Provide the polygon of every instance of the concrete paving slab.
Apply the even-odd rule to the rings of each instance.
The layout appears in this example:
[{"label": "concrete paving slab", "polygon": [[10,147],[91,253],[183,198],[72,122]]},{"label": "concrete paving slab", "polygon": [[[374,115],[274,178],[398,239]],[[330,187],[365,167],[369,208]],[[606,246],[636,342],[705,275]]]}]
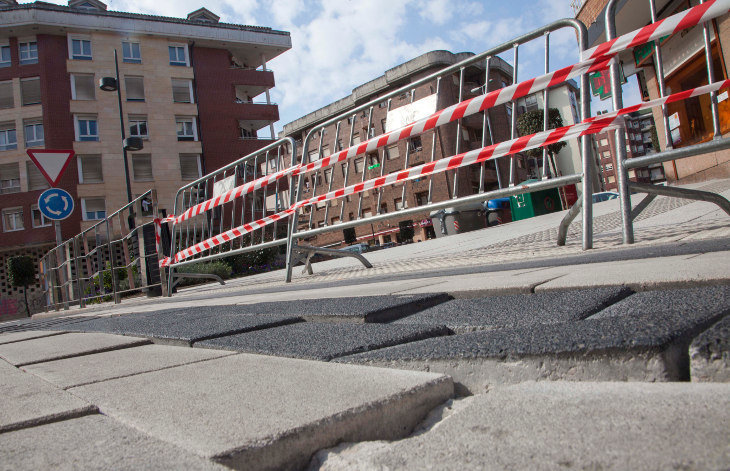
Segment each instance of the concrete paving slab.
[{"label": "concrete paving slab", "polygon": [[405,436],[436,406],[452,396],[453,386],[450,378],[437,374],[391,370],[255,355],[242,354],[74,388],[69,391],[98,405],[103,413],[145,433],[231,467],[242,469],[302,468],[315,451],[343,441],[393,439]]},{"label": "concrete paving slab", "polygon": [[679,290],[637,293],[582,321],[475,332],[452,336],[433,338],[341,358],[334,361],[443,372],[450,375],[470,392],[483,392],[490,384],[516,382],[535,379],[674,381],[690,379],[688,347],[693,338],[727,313],[728,305],[718,302],[730,293],[730,285]]},{"label": "concrete paving slab", "polygon": [[144,339],[97,333],[65,333],[65,334],[0,345],[0,357],[16,366],[21,366],[48,361],[67,358],[140,345],[149,343],[148,339]]},{"label": "concrete paving slab", "polygon": [[91,332],[103,332],[154,338],[156,342],[189,345],[194,342],[216,337],[269,328],[302,321],[299,317],[286,314],[258,315],[251,315],[250,310],[244,306],[218,305],[214,306],[198,306],[181,309],[176,309],[95,319],[63,327],[64,329]]},{"label": "concrete paving slab", "polygon": [[23,331],[11,332],[0,334],[0,344],[12,343],[20,341],[57,335],[64,333],[63,331],[54,331],[29,330],[27,331]]},{"label": "concrete paving slab", "polygon": [[697,257],[684,255],[667,257],[650,258],[639,260],[616,261],[581,265],[579,270],[573,270],[568,274],[537,286],[535,292],[541,291],[624,285],[639,290],[678,288],[700,284],[719,283],[730,283],[730,252],[722,251]]},{"label": "concrete paving slab", "polygon": [[83,315],[81,316],[55,317],[53,318],[28,318],[12,322],[0,324],[0,333],[20,332],[30,330],[46,330],[52,328],[56,328],[56,330],[64,330],[60,327],[89,319],[95,318],[95,316],[87,316]]},{"label": "concrete paving slab", "polygon": [[477,330],[488,330],[507,327],[520,327],[538,324],[550,324],[581,320],[634,293],[630,289],[623,287],[609,287],[578,290],[497,296],[468,299],[458,299],[447,302],[396,321],[396,324],[444,325],[458,333],[462,333]]},{"label": "concrete paving slab", "polygon": [[428,294],[387,296],[366,296],[308,299],[303,299],[295,301],[277,301],[251,304],[242,306],[255,314],[261,314],[286,313],[299,316],[307,320],[345,322],[365,322],[370,323],[391,321],[447,301],[451,299],[446,293],[426,293]]},{"label": "concrete paving slab", "polygon": [[212,359],[233,354],[227,351],[194,349],[184,347],[161,345],[142,345],[142,346],[123,349],[34,364],[23,367],[24,370],[37,376],[63,389],[163,369]]},{"label": "concrete paving slab", "polygon": [[4,361],[0,361],[0,395],[3,403],[0,409],[0,433],[24,428],[72,417],[76,417],[96,412],[96,407],[69,393],[58,389],[31,374],[21,371]]},{"label": "concrete paving slab", "polygon": [[730,460],[730,448],[727,441],[730,419],[730,384],[665,383],[661,384],[617,383],[529,382],[518,385],[491,389],[488,393],[455,401],[438,417],[432,417],[432,426],[407,439],[390,443],[374,442],[344,445],[317,453],[311,469],[330,470],[353,469],[379,469],[420,470],[424,469],[475,470],[529,469],[534,470],[573,469],[610,470],[726,469]]},{"label": "concrete paving slab", "polygon": [[14,471],[21,470],[68,470],[89,469],[126,470],[135,471],[145,469],[184,470],[217,470],[222,471],[226,468],[144,434],[102,415],[93,415],[8,433],[0,434],[0,470]]},{"label": "concrete paving slab", "polygon": [[693,382],[730,382],[730,314],[695,338],[690,347],[690,360],[691,378]]},{"label": "concrete paving slab", "polygon": [[401,325],[330,323],[311,323],[307,322],[230,336],[216,338],[194,344],[195,347],[216,348],[251,353],[328,361],[334,358],[359,352],[363,352],[437,336],[450,335],[450,331],[442,325]]},{"label": "concrete paving slab", "polygon": [[568,273],[571,269],[563,267],[547,268],[521,270],[507,270],[494,273],[479,273],[446,277],[439,277],[423,278],[420,286],[407,290],[402,291],[402,294],[416,294],[434,292],[444,292],[456,297],[478,296],[491,294],[530,293],[539,285],[560,277]]}]

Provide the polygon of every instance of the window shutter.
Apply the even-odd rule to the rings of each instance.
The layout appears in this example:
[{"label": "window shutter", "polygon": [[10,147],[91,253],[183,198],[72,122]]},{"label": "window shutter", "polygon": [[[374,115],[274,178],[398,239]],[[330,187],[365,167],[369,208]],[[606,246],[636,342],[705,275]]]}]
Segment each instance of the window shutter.
[{"label": "window shutter", "polygon": [[144,92],[144,83],[142,77],[125,77],[126,97],[127,100],[139,101],[143,101],[145,99]]},{"label": "window shutter", "polygon": [[21,80],[21,86],[22,104],[23,106],[41,103],[41,99],[40,78],[35,78],[33,79],[25,80]]},{"label": "window shutter", "polygon": [[0,109],[14,108],[13,90],[12,82],[9,81],[0,83]]},{"label": "window shutter", "polygon": [[184,180],[195,180],[201,177],[200,176],[198,162],[199,157],[198,154],[180,154],[181,178]]},{"label": "window shutter", "polygon": [[82,183],[98,183],[103,181],[102,164],[101,156],[95,155],[93,156],[80,156],[82,173]]},{"label": "window shutter", "polygon": [[49,188],[49,185],[47,181],[40,171],[31,160],[26,162],[27,170],[27,174],[29,191]]},{"label": "window shutter", "polygon": [[151,161],[151,154],[136,154],[132,156],[133,172],[135,181],[149,181],[153,180],[152,166]]}]

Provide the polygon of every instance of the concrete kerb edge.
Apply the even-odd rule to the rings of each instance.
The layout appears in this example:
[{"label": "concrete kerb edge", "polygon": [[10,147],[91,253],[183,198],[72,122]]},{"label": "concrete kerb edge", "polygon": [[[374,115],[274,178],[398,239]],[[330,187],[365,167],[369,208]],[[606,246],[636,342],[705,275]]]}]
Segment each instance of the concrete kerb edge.
[{"label": "concrete kerb edge", "polygon": [[[51,361],[60,360],[90,355],[129,348],[137,347],[144,345],[148,345],[152,343],[149,339],[141,339],[138,341],[127,344],[96,348],[92,350],[73,354],[63,355],[49,359],[36,360],[14,365],[18,368]],[[117,334],[109,334],[113,336]]]},{"label": "concrete kerb edge", "polygon": [[329,448],[341,442],[354,442],[376,440],[393,440],[406,437],[434,410],[454,395],[454,384],[452,378],[446,375],[441,375],[428,382],[403,392],[391,395],[383,399],[343,411],[333,415],[288,431],[283,434],[270,437],[208,457],[216,462],[235,469],[299,469],[304,467],[319,450]]},{"label": "concrete kerb edge", "polygon": [[94,405],[88,405],[83,407],[71,410],[22,421],[0,426],[0,434],[48,424],[100,413],[98,407]]}]

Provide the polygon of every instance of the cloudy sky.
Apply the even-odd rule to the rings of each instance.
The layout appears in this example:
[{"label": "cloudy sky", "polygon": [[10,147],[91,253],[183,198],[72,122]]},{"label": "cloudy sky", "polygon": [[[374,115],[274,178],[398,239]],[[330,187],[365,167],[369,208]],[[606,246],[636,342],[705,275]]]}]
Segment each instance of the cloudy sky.
[{"label": "cloudy sky", "polygon": [[[279,104],[280,120],[276,125],[277,132],[287,123],[349,94],[354,87],[383,74],[385,70],[432,50],[481,52],[557,19],[572,16],[569,0],[307,0],[201,0],[113,0],[108,2],[108,9],[180,17],[203,6],[220,16],[223,22],[264,26],[291,32],[292,49],[267,64],[275,72],[276,88],[272,90],[272,100]],[[551,67],[556,68],[576,62],[578,57],[574,32],[566,31],[551,35]],[[526,79],[542,73],[544,67],[543,40],[539,39],[520,49],[519,79]],[[512,63],[511,53],[501,57]],[[595,106],[603,110],[608,102]]]}]

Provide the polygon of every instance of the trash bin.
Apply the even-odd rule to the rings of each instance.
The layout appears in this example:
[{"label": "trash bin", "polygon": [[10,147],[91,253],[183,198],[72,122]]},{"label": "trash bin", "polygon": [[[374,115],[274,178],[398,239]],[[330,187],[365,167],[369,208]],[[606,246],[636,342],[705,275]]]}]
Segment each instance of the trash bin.
[{"label": "trash bin", "polygon": [[448,208],[438,211],[430,212],[430,217],[433,222],[435,231],[437,238],[440,237],[462,233],[484,228],[486,227],[486,219],[483,203],[473,203],[462,206]]},{"label": "trash bin", "polygon": [[483,203],[486,213],[486,225],[488,227],[509,222],[512,220],[511,215],[510,200],[509,196],[504,198],[499,198],[487,201],[488,202]]},{"label": "trash bin", "polygon": [[[516,195],[510,197],[511,216],[513,221],[521,220],[553,212],[557,212],[562,210],[559,190],[555,188]],[[521,184],[530,184],[538,180],[527,180]]]}]

